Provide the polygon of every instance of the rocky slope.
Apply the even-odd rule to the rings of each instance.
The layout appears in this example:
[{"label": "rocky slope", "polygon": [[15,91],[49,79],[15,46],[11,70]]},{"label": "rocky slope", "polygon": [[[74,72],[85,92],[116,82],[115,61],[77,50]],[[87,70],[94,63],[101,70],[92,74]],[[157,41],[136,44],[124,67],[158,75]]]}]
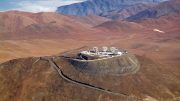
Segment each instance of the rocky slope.
[{"label": "rocky slope", "polygon": [[168,1],[161,3],[156,6],[149,9],[143,11],[139,13],[128,18],[130,20],[135,20],[133,21],[149,18],[155,18],[166,15],[170,13],[180,13],[180,1],[178,0],[172,0]]},{"label": "rocky slope", "polygon": [[73,4],[65,6],[59,7],[57,10],[57,12],[64,14],[75,15],[80,16],[93,15],[91,14],[99,15],[103,13],[115,10],[121,10],[131,5],[132,5],[140,3],[158,3],[166,0],[87,0],[87,1],[80,3]]},{"label": "rocky slope", "polygon": [[61,58],[57,57],[55,59],[55,63],[60,67],[63,72],[67,77],[77,81],[87,83],[85,84],[94,85],[123,95],[116,95],[81,86],[67,81],[59,76],[58,72],[54,69],[48,61],[41,59],[37,58],[33,58],[19,59],[9,61],[0,65],[0,95],[0,99],[3,101],[51,101],[49,100],[57,101],[61,100],[62,101],[77,101],[81,100],[92,101],[105,100],[110,101],[108,100],[119,101],[119,100],[126,101],[150,101],[154,100],[173,101],[178,101],[180,94],[179,70],[176,66],[172,69],[169,67],[164,66],[153,61],[145,57],[139,56],[138,55],[138,59],[141,65],[141,69],[137,73],[132,75],[132,74],[124,76],[120,76],[100,75],[102,76],[95,75],[91,75],[81,72],[77,70],[65,60]]},{"label": "rocky slope", "polygon": [[123,8],[125,9],[120,10],[116,10],[105,12],[104,12],[101,14],[99,15],[102,16],[115,20],[122,20],[134,15],[140,12],[150,8],[151,7],[155,6],[155,4],[146,4],[140,3],[138,4],[133,5]]}]

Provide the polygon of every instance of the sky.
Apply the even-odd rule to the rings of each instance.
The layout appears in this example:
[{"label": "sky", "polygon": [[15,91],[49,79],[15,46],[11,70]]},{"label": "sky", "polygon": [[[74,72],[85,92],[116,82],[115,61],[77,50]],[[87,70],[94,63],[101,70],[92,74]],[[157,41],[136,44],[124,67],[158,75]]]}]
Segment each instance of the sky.
[{"label": "sky", "polygon": [[35,12],[33,13],[42,12],[52,12],[56,11],[57,7],[65,5],[69,5],[69,4],[81,2],[86,1],[84,0],[0,0],[0,11],[3,12],[1,11],[16,10],[30,12]]}]

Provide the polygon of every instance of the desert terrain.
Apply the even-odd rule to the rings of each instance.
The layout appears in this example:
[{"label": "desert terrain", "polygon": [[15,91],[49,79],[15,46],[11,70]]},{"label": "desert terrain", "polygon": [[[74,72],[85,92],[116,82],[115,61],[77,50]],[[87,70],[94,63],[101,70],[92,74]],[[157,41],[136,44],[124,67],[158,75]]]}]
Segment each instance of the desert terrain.
[{"label": "desert terrain", "polygon": [[[27,12],[15,11],[0,12],[0,101],[59,101],[57,100],[66,101],[180,101],[180,21],[180,9],[175,11],[167,10],[167,8],[175,7],[180,8],[180,2],[177,0],[171,0],[166,2],[154,7],[145,5],[141,5],[139,6],[146,6],[138,10],[137,15],[135,15],[126,19],[122,20],[122,18],[111,19],[110,17],[115,15],[113,14],[117,12],[111,12],[109,13],[114,15],[101,16],[96,15],[82,16],[78,16],[62,14],[51,12],[31,13]],[[110,90],[128,95],[128,97],[112,95],[72,84],[62,79],[55,70],[54,71],[48,61],[42,60],[38,60],[39,57],[52,56],[58,56],[67,51],[77,49],[86,46],[90,47],[99,46],[99,47],[106,46],[114,46],[121,50],[125,49],[136,55],[141,65],[140,69],[137,74],[117,77],[108,75],[91,75],[84,73],[82,73],[73,68],[68,62],[61,58],[57,57],[55,59],[56,64],[62,67],[63,72],[69,77],[77,80],[101,87],[110,89]],[[144,16],[143,9],[151,8],[153,10],[157,10],[157,14],[152,17]],[[123,15],[129,17],[132,13],[125,14],[132,8],[129,7],[122,12],[117,14],[118,16]],[[159,10],[163,12],[164,8],[168,13],[163,15],[159,14]],[[135,21],[131,19],[135,17]]]}]

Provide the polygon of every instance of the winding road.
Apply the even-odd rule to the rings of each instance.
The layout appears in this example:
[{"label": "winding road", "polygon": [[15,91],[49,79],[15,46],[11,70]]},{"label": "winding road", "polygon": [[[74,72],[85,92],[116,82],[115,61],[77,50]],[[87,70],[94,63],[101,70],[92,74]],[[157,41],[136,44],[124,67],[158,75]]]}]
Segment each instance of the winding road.
[{"label": "winding road", "polygon": [[84,87],[96,90],[110,94],[118,96],[124,97],[128,99],[133,99],[133,101],[143,101],[138,98],[133,96],[130,96],[126,94],[113,92],[113,91],[99,87],[86,83],[71,79],[71,78],[64,74],[62,70],[61,71],[61,67],[58,66],[53,59],[49,58],[43,58],[45,57],[41,58],[41,60],[45,60],[49,62],[52,68],[54,68],[58,73],[61,78],[71,83]]}]

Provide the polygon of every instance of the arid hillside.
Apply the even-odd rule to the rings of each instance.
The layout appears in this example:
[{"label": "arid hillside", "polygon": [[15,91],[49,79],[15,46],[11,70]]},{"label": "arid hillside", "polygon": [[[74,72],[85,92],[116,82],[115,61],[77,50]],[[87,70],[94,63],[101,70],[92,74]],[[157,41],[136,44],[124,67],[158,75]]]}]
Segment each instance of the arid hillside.
[{"label": "arid hillside", "polygon": [[[0,101],[180,101],[180,46],[180,14],[178,9],[179,0],[172,0],[153,7],[151,9],[159,11],[163,11],[163,15],[159,15],[154,17],[148,17],[146,16],[141,19],[135,20],[113,20],[95,15],[83,16],[74,16],[55,13],[32,13],[16,11],[0,12]],[[78,49],[87,46],[89,47],[100,46],[116,47],[120,50],[128,50],[128,52],[135,54],[140,64],[140,69],[134,74],[122,75],[118,76],[106,75],[90,74],[82,72],[76,69],[65,59],[59,56],[66,52]],[[131,16],[134,9],[130,9],[130,12],[127,7],[124,11],[128,10],[127,16]],[[117,16],[124,15],[119,12],[116,14],[111,14]],[[94,66],[93,69],[97,67]]]},{"label": "arid hillside", "polygon": [[101,90],[97,89],[90,88],[68,81],[60,76],[51,63],[44,59],[34,58],[18,59],[9,61],[4,63],[0,65],[0,89],[1,87],[0,94],[0,99],[3,101],[24,101],[28,100],[33,101],[51,101],[49,100],[58,101],[58,100],[65,101],[69,100],[72,101],[86,100],[90,101],[94,100],[95,101],[99,100],[102,101],[107,101],[111,100],[116,101],[176,101],[180,100],[179,95],[180,95],[179,68],[177,67],[171,68],[158,63],[146,57],[141,56],[137,56],[141,66],[139,71],[135,74],[130,74],[125,76],[121,76],[99,75],[98,74],[92,75],[84,73],[77,70],[65,59],[57,57],[54,60],[57,65],[63,71],[63,75],[69,79],[77,81],[81,83],[85,83],[89,85],[93,85],[93,87],[100,87],[100,89],[104,89],[110,92],[105,92]]},{"label": "arid hillside", "polygon": [[[8,60],[17,58],[33,56],[38,56],[51,55],[59,53],[67,50],[76,48],[84,46],[93,46],[100,45],[98,46],[107,45],[114,45],[121,49],[128,49],[131,51],[139,53],[148,54],[152,52],[158,53],[159,57],[168,57],[175,58],[177,61],[179,56],[177,54],[179,50],[178,43],[179,45],[179,25],[180,25],[178,21],[180,17],[179,13],[171,13],[165,16],[160,17],[156,19],[150,19],[142,20],[137,22],[119,21],[110,21],[107,19],[99,17],[94,16],[88,17],[82,17],[82,19],[79,17],[61,15],[54,13],[37,13],[37,14],[22,12],[17,12],[7,12],[1,13],[1,18],[6,15],[9,16],[2,19],[0,37],[0,61],[4,62]],[[56,21],[51,28],[45,26],[47,23]],[[69,31],[66,33],[62,32],[65,28]],[[16,24],[19,23],[18,28],[15,28],[14,23]],[[90,21],[94,19],[98,19],[94,22]],[[12,18],[17,15],[19,17]],[[18,31],[12,31],[16,29]],[[99,23],[100,25],[95,26]],[[39,25],[42,24],[43,26]]]},{"label": "arid hillside", "polygon": [[[76,17],[63,15],[62,14],[52,13],[31,13],[15,11],[10,11],[8,12],[1,12],[0,15],[0,31],[1,33],[0,38],[1,40],[16,39],[38,39],[61,38],[70,37],[74,37],[79,34],[83,34],[82,32],[86,33],[90,32],[93,33],[93,29],[91,29],[92,25],[96,23],[91,23],[85,22],[88,18],[89,20],[91,19],[93,20],[93,17],[85,18],[82,18],[80,19]],[[99,24],[102,23],[106,21],[105,19],[103,20],[95,20],[98,25]],[[83,19],[85,20],[84,22],[83,20]],[[96,17],[94,18],[95,19],[96,19]]]}]

